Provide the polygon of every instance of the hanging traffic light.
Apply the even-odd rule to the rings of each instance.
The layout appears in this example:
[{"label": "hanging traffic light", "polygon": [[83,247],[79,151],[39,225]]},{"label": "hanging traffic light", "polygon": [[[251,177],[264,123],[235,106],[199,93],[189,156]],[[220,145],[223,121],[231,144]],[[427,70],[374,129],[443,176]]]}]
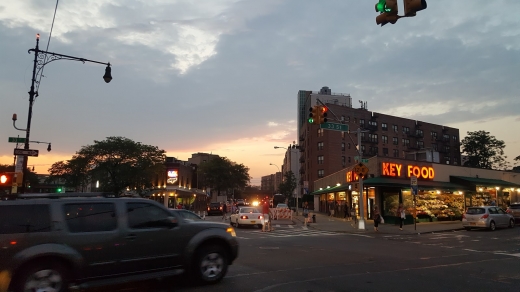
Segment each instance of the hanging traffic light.
[{"label": "hanging traffic light", "polygon": [[322,105],[321,105],[319,106],[318,107],[318,117],[317,122],[318,124],[322,124],[327,122],[327,115],[328,109],[326,106]]},{"label": "hanging traffic light", "polygon": [[425,0],[404,0],[404,13],[406,17],[411,17],[416,16],[416,12],[419,11],[423,10],[427,8],[427,4]]},{"label": "hanging traffic light", "polygon": [[310,111],[308,121],[311,124],[319,124],[318,122],[320,110],[319,112],[319,106],[314,106],[308,110]]},{"label": "hanging traffic light", "polygon": [[376,12],[380,12],[380,15],[376,17],[376,23],[379,25],[383,26],[387,24],[388,23],[395,24],[400,17],[396,14],[398,14],[398,9],[397,0],[379,0],[379,1],[375,6],[375,8]]}]

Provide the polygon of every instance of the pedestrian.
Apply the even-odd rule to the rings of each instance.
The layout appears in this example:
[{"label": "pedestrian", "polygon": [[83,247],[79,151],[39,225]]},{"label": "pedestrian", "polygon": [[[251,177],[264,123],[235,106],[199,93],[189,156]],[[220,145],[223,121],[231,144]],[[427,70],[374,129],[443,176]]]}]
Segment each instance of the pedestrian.
[{"label": "pedestrian", "polygon": [[262,228],[262,232],[271,231],[272,231],[271,226],[269,213],[270,211],[269,206],[269,202],[267,201],[266,200],[262,206],[262,213],[263,221]]},{"label": "pedestrian", "polygon": [[222,211],[223,215],[222,219],[223,221],[227,220],[227,205],[225,202],[222,206]]},{"label": "pedestrian", "polygon": [[358,224],[358,221],[356,211],[356,205],[354,202],[352,205],[351,211],[350,209],[352,220],[355,222],[350,225],[354,226],[354,224]]},{"label": "pedestrian", "polygon": [[334,217],[335,211],[335,201],[332,201],[330,205],[330,217]]},{"label": "pedestrian", "polygon": [[378,232],[378,226],[380,222],[381,224],[381,216],[379,210],[380,209],[376,206],[374,206],[373,214],[374,226],[374,231]]},{"label": "pedestrian", "polygon": [[231,214],[232,214],[236,213],[238,209],[236,203],[233,203],[231,207]]},{"label": "pedestrian", "polygon": [[397,211],[397,215],[399,218],[400,226],[400,230],[403,230],[403,226],[406,216],[405,212],[405,208],[403,207],[403,203],[400,203],[398,208]]},{"label": "pedestrian", "polygon": [[496,202],[494,199],[491,203],[491,206],[496,206]]},{"label": "pedestrian", "polygon": [[346,217],[348,222],[349,220],[350,222],[351,218],[350,210],[348,202],[345,201],[344,210],[345,214],[344,215],[344,220]]},{"label": "pedestrian", "polygon": [[309,211],[308,202],[305,202],[303,206],[303,214],[304,220],[304,224],[306,227],[309,220]]}]

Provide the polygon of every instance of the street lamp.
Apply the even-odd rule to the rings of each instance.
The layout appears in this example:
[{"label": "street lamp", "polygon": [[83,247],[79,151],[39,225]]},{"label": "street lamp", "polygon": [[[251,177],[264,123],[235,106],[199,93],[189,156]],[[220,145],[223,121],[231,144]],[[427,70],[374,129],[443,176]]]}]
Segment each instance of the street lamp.
[{"label": "street lamp", "polygon": [[[38,76],[42,77],[43,68],[49,63],[58,60],[68,60],[79,61],[83,63],[88,62],[106,65],[105,72],[103,78],[106,83],[108,83],[112,80],[110,63],[100,62],[82,58],[44,51],[39,49],[39,41],[40,35],[36,34],[36,45],[34,49],[29,49],[28,52],[34,52],[33,70],[30,90],[29,93],[29,106],[27,124],[27,129],[18,129],[15,125],[15,129],[27,132],[26,135],[24,149],[29,151],[30,134],[30,130],[32,115],[32,107],[34,102],[34,98],[38,96],[38,89],[35,90],[35,84],[39,87],[40,82],[36,80]],[[23,156],[23,177],[24,181],[27,173],[27,165],[28,161],[27,157]],[[20,193],[25,193],[25,183],[22,184]],[[13,116],[13,126],[16,119],[16,113]],[[50,142],[47,150],[50,151]]]}]

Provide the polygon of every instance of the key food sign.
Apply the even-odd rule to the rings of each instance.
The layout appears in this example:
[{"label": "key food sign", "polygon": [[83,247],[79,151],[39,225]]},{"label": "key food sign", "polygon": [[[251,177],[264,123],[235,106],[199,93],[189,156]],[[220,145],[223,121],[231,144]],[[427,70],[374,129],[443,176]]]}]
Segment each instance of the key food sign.
[{"label": "key food sign", "polygon": [[432,166],[420,166],[411,164],[407,165],[398,163],[392,163],[382,162],[382,176],[385,176],[399,178],[410,178],[414,176],[420,179],[427,180],[433,180],[435,176],[435,172]]}]

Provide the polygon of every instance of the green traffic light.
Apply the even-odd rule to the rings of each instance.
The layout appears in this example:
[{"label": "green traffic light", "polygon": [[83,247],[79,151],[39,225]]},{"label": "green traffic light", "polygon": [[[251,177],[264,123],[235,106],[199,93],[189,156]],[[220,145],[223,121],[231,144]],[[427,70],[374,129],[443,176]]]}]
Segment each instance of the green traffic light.
[{"label": "green traffic light", "polygon": [[313,118],[309,118],[308,121],[308,122],[312,124],[313,122],[314,124],[314,119]]},{"label": "green traffic light", "polygon": [[57,192],[60,193],[62,189],[60,187],[59,189],[58,187]]},{"label": "green traffic light", "polygon": [[382,13],[386,11],[385,7],[386,5],[386,0],[379,0],[379,1],[376,5],[376,11]]}]

